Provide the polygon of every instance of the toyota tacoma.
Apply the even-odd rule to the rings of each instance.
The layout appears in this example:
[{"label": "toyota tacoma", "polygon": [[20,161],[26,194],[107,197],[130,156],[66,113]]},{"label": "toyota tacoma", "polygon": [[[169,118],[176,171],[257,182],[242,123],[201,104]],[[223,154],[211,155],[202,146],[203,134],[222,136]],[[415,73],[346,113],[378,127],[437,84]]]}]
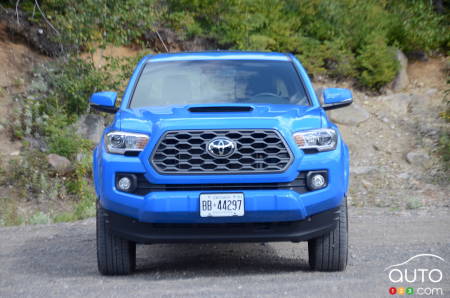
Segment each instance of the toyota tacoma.
[{"label": "toyota tacoma", "polygon": [[115,114],[112,124],[105,129],[102,140],[93,152],[93,172],[97,197],[97,246],[98,268],[102,275],[116,275],[133,273],[136,265],[136,244],[195,242],[233,242],[308,241],[309,263],[312,270],[327,271],[343,271],[347,265],[348,244],[347,195],[349,176],[349,151],[337,127],[327,117],[325,110],[343,107],[352,103],[352,93],[347,89],[327,88],[317,95],[304,68],[296,57],[290,54],[257,52],[216,52],[183,53],[148,55],[141,59],[134,71],[120,103],[120,107],[116,107],[117,93],[109,91],[94,93],[90,100],[91,106],[98,110]]}]

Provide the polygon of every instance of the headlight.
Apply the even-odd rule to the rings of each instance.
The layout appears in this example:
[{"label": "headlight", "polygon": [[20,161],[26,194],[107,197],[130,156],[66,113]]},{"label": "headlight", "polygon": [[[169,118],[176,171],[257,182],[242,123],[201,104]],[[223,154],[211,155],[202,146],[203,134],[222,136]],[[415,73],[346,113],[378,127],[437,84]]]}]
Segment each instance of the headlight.
[{"label": "headlight", "polygon": [[331,129],[316,129],[318,130],[313,130],[297,132],[293,135],[294,139],[296,143],[300,149],[315,149],[321,152],[326,151],[335,150],[337,143],[337,135],[335,130]]},{"label": "headlight", "polygon": [[125,152],[133,152],[137,153],[143,150],[147,144],[149,140],[149,136],[143,134],[114,131],[106,134],[105,139],[105,144],[108,152],[118,154],[125,154]]}]

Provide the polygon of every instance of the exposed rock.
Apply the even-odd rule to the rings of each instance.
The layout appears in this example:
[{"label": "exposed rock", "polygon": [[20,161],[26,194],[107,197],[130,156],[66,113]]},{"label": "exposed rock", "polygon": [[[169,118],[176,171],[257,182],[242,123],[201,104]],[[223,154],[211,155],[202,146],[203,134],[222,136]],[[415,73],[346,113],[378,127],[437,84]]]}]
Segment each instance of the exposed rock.
[{"label": "exposed rock", "polygon": [[350,167],[350,172],[351,174],[360,175],[369,174],[377,171],[378,170],[377,167],[371,166],[358,166],[354,167]]},{"label": "exposed rock", "polygon": [[411,51],[407,53],[409,58],[412,60],[424,61],[423,62],[430,60],[429,59],[429,58],[425,51],[419,50],[415,50],[417,51]]},{"label": "exposed rock", "polygon": [[20,155],[20,151],[14,151],[9,154],[11,156],[19,156]]},{"label": "exposed rock", "polygon": [[431,96],[435,95],[438,91],[439,90],[435,88],[431,88],[426,91],[426,95]]},{"label": "exposed rock", "polygon": [[191,51],[214,50],[218,48],[216,41],[215,40],[197,36],[193,38],[187,39],[180,37],[177,33],[172,30],[168,28],[161,27],[146,32],[143,37],[143,40],[147,43],[149,47],[159,52]]},{"label": "exposed rock", "polygon": [[417,123],[417,129],[420,134],[424,136],[430,136],[428,137],[438,136],[440,133],[440,123],[438,122],[432,122],[422,121]]},{"label": "exposed rock", "polygon": [[405,179],[405,180],[409,179],[411,175],[409,173],[405,172],[401,173],[397,176],[397,177],[401,179]]},{"label": "exposed rock", "polygon": [[406,93],[398,93],[396,94],[392,94],[387,96],[383,96],[378,98],[379,99],[386,105],[387,110],[388,110],[393,114],[397,116],[402,116],[408,113],[410,104],[412,99],[410,95]]},{"label": "exposed rock", "polygon": [[416,150],[414,151],[408,152],[406,155],[406,160],[412,165],[421,166],[426,167],[428,164],[430,160],[428,153],[422,150]]},{"label": "exposed rock", "polygon": [[82,137],[86,139],[90,140],[95,143],[99,142],[102,135],[103,130],[105,126],[104,119],[101,115],[89,114],[87,115],[83,115],[75,124],[75,128],[78,134]]},{"label": "exposed rock", "polygon": [[353,104],[345,108],[337,110],[333,110],[329,112],[329,117],[330,115],[331,120],[339,124],[350,125],[356,125],[365,121],[369,119],[370,115],[366,110],[357,104],[353,103]]},{"label": "exposed rock", "polygon": [[149,47],[161,52],[174,51],[179,51],[181,47],[179,43],[179,39],[176,33],[172,30],[165,28],[155,28],[155,30],[150,30],[145,33],[143,39],[147,42]]},{"label": "exposed rock", "polygon": [[63,53],[61,45],[53,40],[56,35],[55,31],[46,24],[40,21],[42,28],[29,21],[25,13],[19,10],[17,11],[11,8],[5,8],[0,15],[0,22],[2,21],[6,24],[8,33],[10,34],[10,38],[13,39],[24,41],[31,47],[43,54],[50,56],[59,56]]},{"label": "exposed rock", "polygon": [[51,154],[47,155],[47,160],[51,167],[58,173],[62,175],[66,174],[72,170],[71,162],[66,158],[62,156],[55,154]]},{"label": "exposed rock", "polygon": [[216,49],[218,48],[215,41],[214,40],[196,36],[192,39],[188,40],[181,44],[184,51],[200,51]]},{"label": "exposed rock", "polygon": [[82,161],[85,157],[85,154],[80,152],[81,153],[77,153],[76,157],[76,161],[78,162]]},{"label": "exposed rock", "polygon": [[29,88],[31,92],[39,92],[46,93],[48,90],[48,85],[44,80],[44,79],[40,77],[41,78],[33,79]]},{"label": "exposed rock", "polygon": [[368,190],[372,188],[373,188],[373,184],[366,180],[362,179],[361,178],[361,182],[364,187]]},{"label": "exposed rock", "polygon": [[408,61],[407,57],[404,55],[402,51],[398,50],[397,49],[396,56],[397,61],[398,59],[399,65],[399,69],[397,75],[392,84],[392,90],[396,92],[400,91],[404,89],[408,86],[409,82],[407,71]]},{"label": "exposed rock", "polygon": [[409,98],[411,98],[408,109],[411,113],[415,114],[422,113],[423,111],[424,106],[428,105],[429,104],[429,100],[428,97],[420,94],[414,94]]},{"label": "exposed rock", "polygon": [[24,139],[28,142],[31,148],[37,149],[41,151],[42,152],[46,152],[48,149],[48,147],[44,140],[41,138],[36,138],[28,136],[27,135]]}]

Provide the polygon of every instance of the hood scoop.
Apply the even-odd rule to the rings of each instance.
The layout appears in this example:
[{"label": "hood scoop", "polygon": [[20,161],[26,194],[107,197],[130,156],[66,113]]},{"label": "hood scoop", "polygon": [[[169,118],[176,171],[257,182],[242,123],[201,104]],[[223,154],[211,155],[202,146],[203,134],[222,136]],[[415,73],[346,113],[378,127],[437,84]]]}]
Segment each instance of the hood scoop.
[{"label": "hood scoop", "polygon": [[217,113],[236,112],[249,112],[253,111],[253,107],[249,106],[204,106],[200,107],[190,107],[188,110],[193,113]]}]

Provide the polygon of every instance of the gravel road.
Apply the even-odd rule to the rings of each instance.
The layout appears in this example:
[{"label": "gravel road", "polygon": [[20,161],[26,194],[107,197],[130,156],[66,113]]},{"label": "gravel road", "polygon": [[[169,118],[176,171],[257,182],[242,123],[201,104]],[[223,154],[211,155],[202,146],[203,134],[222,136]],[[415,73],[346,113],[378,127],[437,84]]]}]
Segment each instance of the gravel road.
[{"label": "gravel road", "polygon": [[[383,209],[351,208],[350,213],[350,256],[348,269],[342,273],[320,273],[308,271],[306,244],[282,243],[260,244],[197,244],[138,246],[137,274],[126,277],[103,277],[97,274],[95,244],[95,223],[93,219],[72,223],[4,228],[0,228],[0,297],[177,297],[272,297],[276,296],[297,297],[389,297],[388,290],[391,286],[405,286],[406,284],[395,285],[390,282],[385,267],[405,261],[416,254],[429,253],[438,255],[446,260],[439,265],[444,275],[441,282],[430,286],[442,288],[445,296],[450,298],[450,209],[430,209],[400,212],[395,212]],[[425,257],[417,263],[422,267],[438,266],[429,257]],[[412,284],[416,289],[421,284]]]}]

